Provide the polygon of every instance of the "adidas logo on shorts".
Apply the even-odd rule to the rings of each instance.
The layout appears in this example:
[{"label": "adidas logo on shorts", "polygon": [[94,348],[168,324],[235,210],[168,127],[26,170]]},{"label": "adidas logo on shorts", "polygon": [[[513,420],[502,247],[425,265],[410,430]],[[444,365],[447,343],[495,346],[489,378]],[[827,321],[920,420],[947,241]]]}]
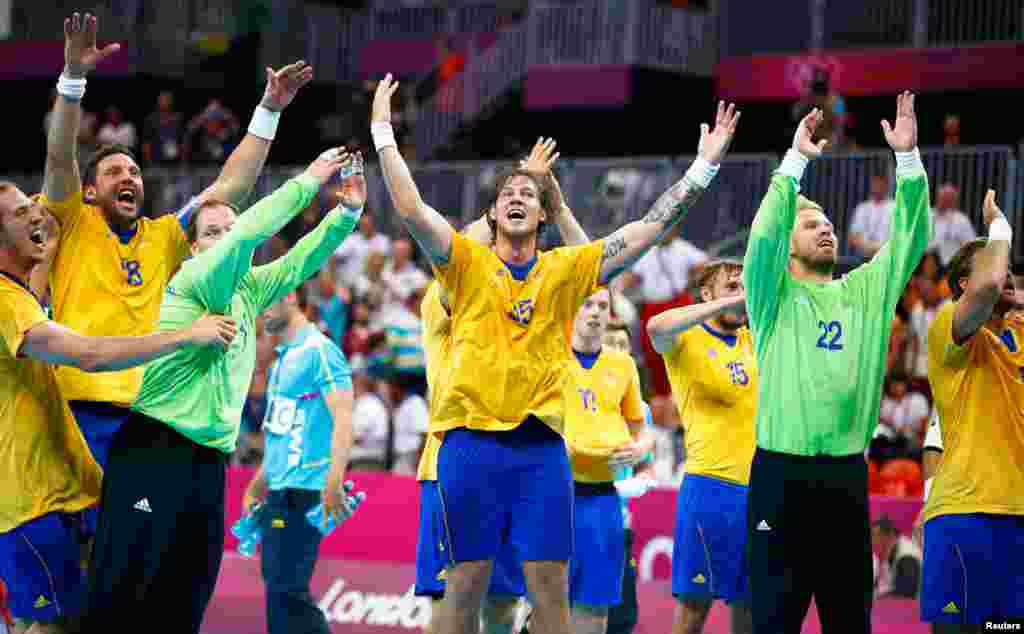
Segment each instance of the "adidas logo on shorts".
[{"label": "adidas logo on shorts", "polygon": [[153,512],[149,503],[148,498],[143,498],[136,502],[133,506],[134,509],[149,513]]},{"label": "adidas logo on shorts", "polygon": [[770,531],[772,530],[765,520],[761,520],[759,524],[757,525],[756,529],[759,531]]},{"label": "adidas logo on shorts", "polygon": [[37,609],[41,609],[47,607],[52,603],[44,596],[40,594],[32,606]]}]

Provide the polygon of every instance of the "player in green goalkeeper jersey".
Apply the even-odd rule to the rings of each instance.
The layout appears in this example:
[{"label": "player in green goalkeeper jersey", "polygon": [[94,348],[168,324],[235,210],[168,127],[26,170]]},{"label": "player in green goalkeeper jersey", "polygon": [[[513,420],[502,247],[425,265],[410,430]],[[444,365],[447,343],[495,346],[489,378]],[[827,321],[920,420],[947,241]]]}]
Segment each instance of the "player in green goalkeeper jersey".
[{"label": "player in green goalkeeper jersey", "polygon": [[[833,226],[821,207],[799,195],[800,180],[807,164],[821,154],[826,141],[811,141],[823,115],[817,109],[805,117],[757,212],[746,251],[743,276],[760,377],[759,401],[756,421],[757,449],[752,467],[748,503],[748,548],[755,634],[798,633],[813,595],[824,632],[869,633],[872,596],[872,566],[865,451],[877,423],[888,341],[896,304],[930,240],[928,181],[917,149],[917,129],[913,94],[899,95],[895,125],[882,121],[885,138],[896,154],[897,192],[889,240],[872,260],[839,279],[832,279],[839,245]],[[826,532],[831,546],[826,558],[808,546]]]}]

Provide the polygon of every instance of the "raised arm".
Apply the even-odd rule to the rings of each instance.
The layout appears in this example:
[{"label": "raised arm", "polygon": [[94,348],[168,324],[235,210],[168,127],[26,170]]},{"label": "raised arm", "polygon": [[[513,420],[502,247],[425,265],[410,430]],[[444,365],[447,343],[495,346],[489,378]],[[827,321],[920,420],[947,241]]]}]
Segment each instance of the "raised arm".
[{"label": "raised arm", "polygon": [[[219,312],[226,310],[243,278],[251,269],[253,254],[258,246],[278,232],[296,215],[306,207],[319,190],[341,167],[350,157],[343,147],[325,151],[300,175],[288,181],[274,192],[261,200],[240,216],[230,232],[211,248],[197,255],[181,269],[178,276],[188,276],[179,283],[196,294],[199,301],[211,310]],[[168,293],[182,292],[184,288],[175,289],[173,282]]]},{"label": "raised arm", "polygon": [[565,199],[552,167],[559,157],[559,153],[555,151],[556,141],[551,138],[546,139],[541,136],[536,143],[528,157],[520,162],[519,167],[524,170],[534,175],[547,184],[551,191],[554,198],[555,208],[554,221],[560,233],[563,243],[567,246],[577,246],[589,243],[590,239],[572,212]]},{"label": "raised arm", "polygon": [[649,320],[647,326],[647,332],[656,351],[660,354],[666,354],[672,351],[675,347],[678,335],[693,327],[727,312],[742,310],[745,304],[745,295],[714,300],[668,310],[658,314]]},{"label": "raised arm", "polygon": [[445,265],[449,260],[454,230],[441,214],[424,202],[405,161],[398,150],[391,124],[391,98],[399,83],[394,81],[389,73],[377,85],[372,108],[371,131],[380,162],[382,173],[393,204],[406,228],[435,265]]},{"label": "raised arm", "polygon": [[[246,135],[229,156],[215,182],[198,196],[199,201],[213,199],[241,205],[250,194],[263,168],[275,135],[281,113],[292,101],[300,88],[313,78],[313,68],[301,60],[275,71],[269,67],[265,69],[267,82],[264,95],[254,113]],[[183,227],[188,223],[187,216],[183,222]]]},{"label": "raised arm", "polygon": [[987,244],[973,256],[967,281],[961,297],[957,302],[953,318],[953,339],[960,346],[973,336],[991,317],[996,305],[1007,288],[1007,280],[1009,273],[1009,259],[1012,242],[1012,228],[996,204],[994,190],[988,190],[984,203],[983,214],[989,233]]},{"label": "raised arm", "polygon": [[663,237],[665,233],[681,220],[709,185],[717,173],[720,161],[725,155],[734,135],[740,116],[739,112],[734,111],[734,103],[727,106],[720,100],[714,129],[709,131],[708,124],[701,124],[701,135],[698,147],[698,156],[682,179],[661,195],[644,218],[621,227],[605,239],[599,281],[605,283],[629,268]]},{"label": "raised arm", "polygon": [[137,337],[90,337],[81,335],[53,321],[45,321],[33,327],[26,332],[19,351],[19,355],[56,365],[65,365],[89,372],[116,371],[141,365],[189,345],[218,346],[225,349],[229,347],[236,334],[236,323],[229,318],[207,315],[195,322],[189,328]]},{"label": "raised arm", "polygon": [[887,141],[895,153],[897,182],[895,205],[890,222],[890,237],[870,262],[854,274],[872,276],[871,287],[875,293],[882,289],[886,310],[896,306],[931,239],[932,226],[929,216],[929,197],[927,177],[917,149],[917,125],[913,94],[905,92],[897,97],[897,112],[894,126],[883,120],[881,124]]},{"label": "raised arm", "polygon": [[55,203],[63,201],[81,190],[81,179],[77,162],[78,138],[82,112],[81,101],[85,91],[86,76],[99,62],[120,50],[120,45],[115,43],[100,49],[96,47],[97,21],[96,17],[88,13],[83,16],[75,12],[72,17],[64,20],[65,53],[65,66],[57,85],[57,95],[47,137],[47,150],[44,174],[43,191],[48,200]]},{"label": "raised arm", "polygon": [[800,181],[809,161],[819,156],[826,144],[825,140],[814,143],[811,138],[823,118],[820,110],[814,109],[802,119],[794,136],[792,147],[788,150],[782,163],[772,178],[769,188],[758,209],[751,230],[744,259],[743,277],[747,298],[747,309],[754,329],[765,329],[774,319],[778,306],[779,292],[788,270],[790,255],[790,239],[796,216],[797,195]]},{"label": "raised arm", "polygon": [[340,203],[320,222],[316,228],[301,239],[285,255],[266,265],[257,267],[252,271],[258,295],[257,302],[261,311],[277,302],[323,267],[341,244],[353,231],[359,222],[366,201],[366,186],[361,155],[357,154],[353,160],[355,172],[343,182]]}]

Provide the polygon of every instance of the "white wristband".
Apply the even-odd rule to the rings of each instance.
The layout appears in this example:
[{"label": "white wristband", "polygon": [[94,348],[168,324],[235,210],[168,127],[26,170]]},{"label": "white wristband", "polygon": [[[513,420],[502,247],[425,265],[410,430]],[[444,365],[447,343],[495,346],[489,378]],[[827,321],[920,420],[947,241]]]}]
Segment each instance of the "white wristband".
[{"label": "white wristband", "polygon": [[789,149],[786,153],[782,162],[776,172],[795,178],[799,184],[809,163],[809,159],[797,150]]},{"label": "white wristband", "polygon": [[911,152],[894,152],[897,164],[896,173],[898,177],[910,175],[919,172],[924,171],[924,167],[921,159],[919,150],[916,146]]},{"label": "white wristband", "polygon": [[62,73],[59,77],[56,88],[58,93],[70,101],[79,102],[84,95],[87,81],[85,78],[70,78]]},{"label": "white wristband", "polygon": [[703,188],[707,189],[720,169],[720,165],[714,165],[702,157],[698,156],[688,169],[685,176],[690,182]]},{"label": "white wristband", "polygon": [[371,124],[371,133],[376,151],[380,152],[383,148],[391,146],[397,146],[392,125],[388,122],[376,122]]},{"label": "white wristband", "polygon": [[258,105],[254,112],[248,128],[249,133],[266,140],[271,141],[275,138],[277,128],[281,113],[278,111],[272,111],[261,105]]},{"label": "white wristband", "polygon": [[1005,241],[1012,244],[1013,240],[1013,231],[1011,226],[1005,217],[998,217],[989,225],[988,236],[988,241]]},{"label": "white wristband", "polygon": [[927,501],[930,493],[931,488],[934,478],[927,478],[924,483],[924,501]]}]

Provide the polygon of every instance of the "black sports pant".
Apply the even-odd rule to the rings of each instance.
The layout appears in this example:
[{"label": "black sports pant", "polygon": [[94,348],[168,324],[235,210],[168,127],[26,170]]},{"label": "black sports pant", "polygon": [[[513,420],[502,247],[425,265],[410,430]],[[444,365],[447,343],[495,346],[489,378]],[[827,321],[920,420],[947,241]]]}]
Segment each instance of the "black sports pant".
[{"label": "black sports pant", "polygon": [[872,599],[872,561],[868,501],[868,469],[863,455],[807,457],[773,452],[758,448],[753,461],[748,498],[748,558],[754,634],[798,634],[813,595],[824,634],[869,634]]},{"label": "black sports pant", "polygon": [[213,593],[224,547],[224,510],[227,455],[218,450],[196,444],[163,423],[134,411],[113,439],[103,483],[98,528],[89,569],[89,595],[84,632],[108,632],[129,624],[147,623],[156,618],[161,631],[198,634],[204,611]]},{"label": "black sports pant", "polygon": [[266,611],[269,634],[330,634],[325,616],[311,596],[309,586],[315,567],[322,535],[305,517],[307,512],[322,501],[319,490],[284,489],[269,491],[261,518],[263,536],[261,560],[261,569],[266,591]]}]

